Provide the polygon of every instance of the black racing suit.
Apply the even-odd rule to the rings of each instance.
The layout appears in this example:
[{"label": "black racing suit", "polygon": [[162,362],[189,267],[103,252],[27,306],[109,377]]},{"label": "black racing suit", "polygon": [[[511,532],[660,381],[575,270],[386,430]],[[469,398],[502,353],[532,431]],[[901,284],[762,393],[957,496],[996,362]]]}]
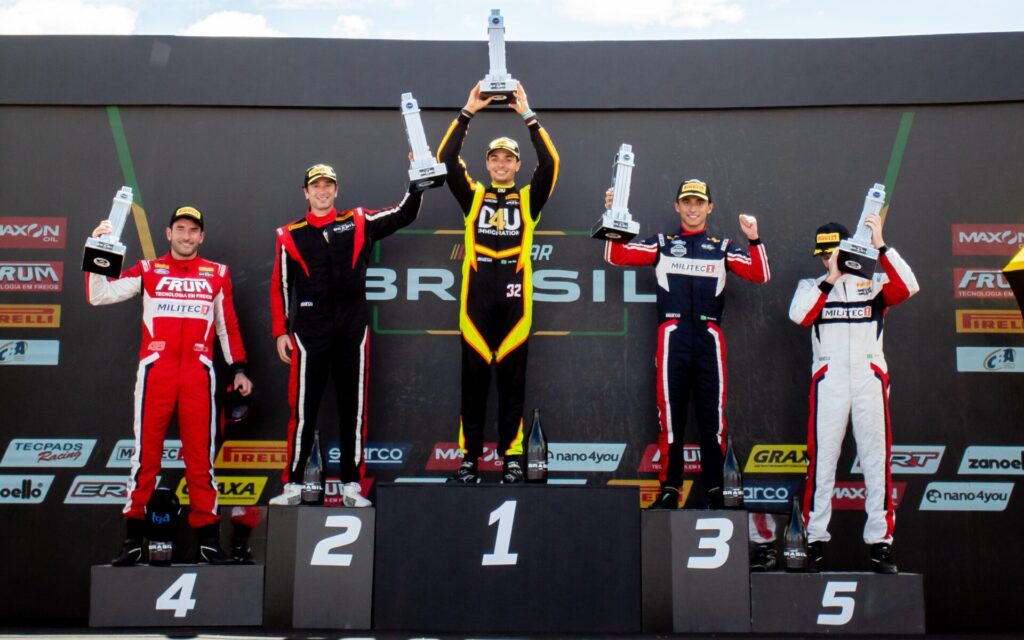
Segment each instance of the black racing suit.
[{"label": "black racing suit", "polygon": [[532,318],[532,272],[531,255],[534,229],[557,180],[559,158],[551,140],[534,115],[525,120],[539,162],[528,185],[487,186],[470,178],[464,162],[459,156],[472,114],[464,109],[449,128],[438,149],[438,159],[446,164],[448,174],[447,183],[463,211],[465,230],[465,252],[460,299],[460,329],[462,337],[462,390],[459,444],[465,459],[474,461],[483,454],[484,424],[492,361],[497,371],[499,455],[521,455],[522,449],[527,344]]}]

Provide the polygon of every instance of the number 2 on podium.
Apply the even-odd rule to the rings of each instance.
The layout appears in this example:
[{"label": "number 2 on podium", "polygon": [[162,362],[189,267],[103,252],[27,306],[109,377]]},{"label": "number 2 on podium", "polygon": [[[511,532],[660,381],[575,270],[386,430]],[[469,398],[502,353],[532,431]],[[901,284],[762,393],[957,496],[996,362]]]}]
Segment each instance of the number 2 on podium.
[{"label": "number 2 on podium", "polygon": [[509,549],[517,502],[510,499],[491,512],[488,526],[498,523],[497,533],[493,552],[483,554],[481,565],[486,566],[517,565],[518,553],[510,553]]}]

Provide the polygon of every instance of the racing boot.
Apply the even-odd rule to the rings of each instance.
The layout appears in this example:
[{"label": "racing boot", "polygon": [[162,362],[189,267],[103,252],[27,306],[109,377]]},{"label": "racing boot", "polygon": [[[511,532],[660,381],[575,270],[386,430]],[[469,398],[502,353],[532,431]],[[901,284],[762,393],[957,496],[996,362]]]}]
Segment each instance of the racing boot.
[{"label": "racing boot", "polygon": [[886,574],[898,574],[898,569],[893,557],[891,544],[885,543],[875,543],[870,546],[870,553],[872,568],[875,573]]},{"label": "racing boot", "polygon": [[286,483],[281,494],[269,500],[269,505],[282,506],[293,506],[301,503],[301,495],[302,485],[298,483]]},{"label": "racing boot", "polygon": [[817,573],[821,571],[824,558],[824,541],[814,541],[807,544],[807,572],[812,573]]},{"label": "racing boot", "polygon": [[524,482],[524,472],[518,459],[513,458],[504,460],[503,467],[502,484],[518,484]]},{"label": "racing boot", "polygon": [[713,510],[719,510],[724,509],[724,496],[721,487],[713,487],[707,490],[708,509]]},{"label": "racing boot", "polygon": [[233,562],[237,564],[253,564],[253,557],[249,542],[252,528],[246,525],[235,523],[233,526],[232,541],[230,553]]},{"label": "racing boot", "polygon": [[777,565],[777,555],[775,547],[772,543],[762,543],[756,545],[751,552],[750,563],[750,572],[764,572],[776,570]]},{"label": "racing boot", "polygon": [[477,462],[464,459],[455,475],[454,475],[447,480],[448,483],[475,484],[480,483],[481,479],[477,471]]},{"label": "racing boot", "polygon": [[347,507],[355,507],[362,508],[372,506],[372,502],[361,494],[361,485],[357,482],[349,482],[343,484],[343,504]]},{"label": "racing boot", "polygon": [[198,539],[198,553],[200,561],[213,565],[220,565],[232,563],[232,558],[228,554],[224,552],[220,545],[219,534],[219,523],[214,523],[193,529]]},{"label": "racing boot", "polygon": [[679,505],[679,489],[671,486],[663,485],[659,495],[646,509],[653,510],[678,509]]},{"label": "racing boot", "polygon": [[127,566],[131,566],[141,561],[145,523],[142,519],[132,518],[126,518],[126,536],[121,548],[119,555],[111,560],[111,565],[120,567]]}]

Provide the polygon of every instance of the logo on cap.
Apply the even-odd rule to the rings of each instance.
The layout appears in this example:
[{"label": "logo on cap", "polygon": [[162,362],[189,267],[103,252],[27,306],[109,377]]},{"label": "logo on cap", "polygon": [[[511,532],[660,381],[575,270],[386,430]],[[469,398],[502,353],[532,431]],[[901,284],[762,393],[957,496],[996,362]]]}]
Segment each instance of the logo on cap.
[{"label": "logo on cap", "polygon": [[170,224],[181,218],[187,218],[191,219],[197,223],[202,230],[204,226],[203,214],[196,208],[189,206],[182,206],[175,210],[171,219]]},{"label": "logo on cap", "polygon": [[488,147],[486,156],[488,156],[494,151],[501,149],[508,151],[516,156],[517,160],[520,156],[519,147],[515,140],[505,137],[501,137],[491,141]]},{"label": "logo on cap", "polygon": [[695,196],[710,202],[711,198],[709,187],[705,182],[695,179],[687,179],[681,184],[678,191],[677,200],[681,199],[687,196]]},{"label": "logo on cap", "polygon": [[308,168],[305,173],[304,186],[307,186],[316,180],[322,178],[326,178],[337,183],[337,178],[335,170],[331,166],[324,164],[317,164]]}]

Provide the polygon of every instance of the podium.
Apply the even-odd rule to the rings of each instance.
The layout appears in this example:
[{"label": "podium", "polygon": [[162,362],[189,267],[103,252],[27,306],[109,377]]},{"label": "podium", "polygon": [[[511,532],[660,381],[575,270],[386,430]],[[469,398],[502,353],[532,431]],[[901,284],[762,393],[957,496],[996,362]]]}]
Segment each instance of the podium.
[{"label": "podium", "polygon": [[404,484],[379,484],[377,491],[378,520],[374,589],[374,628],[380,630],[415,630],[419,632],[529,632],[624,633],[640,631],[640,521],[635,488],[564,485],[424,485]]}]

